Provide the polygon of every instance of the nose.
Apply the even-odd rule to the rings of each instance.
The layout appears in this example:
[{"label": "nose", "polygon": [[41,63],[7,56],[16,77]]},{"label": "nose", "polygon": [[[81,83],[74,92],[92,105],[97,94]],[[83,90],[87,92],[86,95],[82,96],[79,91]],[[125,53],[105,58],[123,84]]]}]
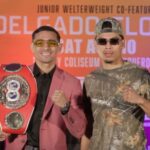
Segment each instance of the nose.
[{"label": "nose", "polygon": [[110,41],[109,43],[108,40],[105,47],[108,49],[112,48],[111,47]]},{"label": "nose", "polygon": [[47,42],[45,40],[43,47],[43,48],[47,50],[49,47]]}]

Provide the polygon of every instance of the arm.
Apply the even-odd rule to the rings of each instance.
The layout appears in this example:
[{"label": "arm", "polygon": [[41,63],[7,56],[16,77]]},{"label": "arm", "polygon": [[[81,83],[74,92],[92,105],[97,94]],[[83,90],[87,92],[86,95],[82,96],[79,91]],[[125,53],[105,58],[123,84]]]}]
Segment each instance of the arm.
[{"label": "arm", "polygon": [[148,116],[150,117],[150,100],[148,100],[137,94],[135,90],[131,87],[127,86],[126,85],[123,89],[123,95],[124,101],[128,101],[127,102],[139,105],[147,115]]},{"label": "arm", "polygon": [[70,102],[70,106],[69,110],[66,114],[62,114],[62,116],[66,125],[66,126],[71,134],[76,137],[79,138],[84,134],[86,123],[86,119],[83,108],[82,93],[81,85],[79,80],[75,80],[77,81],[70,85],[68,90],[70,93],[70,98],[69,96],[68,98],[62,88],[62,90],[55,91],[53,96],[52,99],[55,105],[59,106],[60,108],[60,109],[64,107],[67,102]]},{"label": "arm", "polygon": [[88,150],[89,148],[90,143],[90,139],[88,138],[84,135],[83,137],[82,135],[81,142],[81,149],[79,150]]},{"label": "arm", "polygon": [[72,91],[71,95],[70,100],[71,103],[70,108],[67,114],[65,115],[63,115],[63,117],[67,127],[71,134],[78,138],[81,138],[85,131],[86,125],[86,118],[84,112],[83,103],[82,94],[82,90],[80,82],[81,81],[77,82],[76,82],[73,84]]},{"label": "arm", "polygon": [[3,132],[2,129],[1,122],[0,124],[0,142],[2,142],[6,140],[6,138],[11,134]]},{"label": "arm", "polygon": [[83,98],[84,106],[84,110],[87,120],[86,130],[84,135],[82,136],[81,141],[81,150],[88,150],[90,145],[90,140],[92,136],[93,129],[93,125],[94,121],[92,110],[92,106],[90,97],[87,96],[86,88],[85,87],[85,83],[83,86]]},{"label": "arm", "polygon": [[6,140],[6,139],[10,134],[2,132],[0,134],[0,142],[2,142]]},{"label": "arm", "polygon": [[146,70],[144,70],[141,77],[139,79],[140,83],[141,83],[138,88],[136,92],[131,86],[124,86],[122,91],[123,93],[123,94],[124,101],[126,101],[133,104],[137,104],[145,113],[148,116],[150,116],[150,73]]},{"label": "arm", "polygon": [[139,105],[144,111],[147,115],[148,116],[150,117],[150,101],[146,100],[143,98],[141,98],[141,103]]}]

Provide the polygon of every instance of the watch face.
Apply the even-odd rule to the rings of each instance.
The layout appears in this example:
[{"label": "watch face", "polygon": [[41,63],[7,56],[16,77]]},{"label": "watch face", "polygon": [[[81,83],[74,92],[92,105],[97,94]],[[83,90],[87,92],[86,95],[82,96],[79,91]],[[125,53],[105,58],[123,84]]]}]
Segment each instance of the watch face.
[{"label": "watch face", "polygon": [[6,107],[12,109],[17,109],[25,105],[27,102],[29,98],[30,92],[30,87],[27,81],[22,77],[18,75],[12,75],[5,77],[0,83],[0,103],[2,103]]},{"label": "watch face", "polygon": [[61,108],[61,112],[64,116],[64,114],[68,113],[70,106],[70,102],[67,102],[63,108]]},{"label": "watch face", "polygon": [[11,112],[13,113],[9,113],[5,118],[5,122],[8,127],[12,129],[20,129],[22,126],[24,121],[22,115],[18,112]]}]

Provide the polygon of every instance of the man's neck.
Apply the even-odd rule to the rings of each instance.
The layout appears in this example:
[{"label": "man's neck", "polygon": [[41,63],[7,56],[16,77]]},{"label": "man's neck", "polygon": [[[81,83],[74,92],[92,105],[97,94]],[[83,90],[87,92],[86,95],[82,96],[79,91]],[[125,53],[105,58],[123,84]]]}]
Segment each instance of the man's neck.
[{"label": "man's neck", "polygon": [[102,68],[108,70],[116,69],[117,68],[121,68],[119,67],[123,66],[124,62],[122,60],[121,62],[117,64],[109,63],[102,63]]},{"label": "man's neck", "polygon": [[43,73],[48,73],[57,65],[54,63],[51,64],[47,63],[40,63],[36,62],[36,63],[39,68],[42,74]]}]

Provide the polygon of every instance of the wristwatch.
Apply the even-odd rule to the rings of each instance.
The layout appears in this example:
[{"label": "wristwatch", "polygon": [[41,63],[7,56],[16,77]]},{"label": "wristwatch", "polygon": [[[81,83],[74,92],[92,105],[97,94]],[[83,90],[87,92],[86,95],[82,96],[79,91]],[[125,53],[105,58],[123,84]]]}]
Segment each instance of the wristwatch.
[{"label": "wristwatch", "polygon": [[64,107],[61,108],[61,114],[64,115],[68,113],[70,106],[70,102],[69,101],[65,103]]}]

